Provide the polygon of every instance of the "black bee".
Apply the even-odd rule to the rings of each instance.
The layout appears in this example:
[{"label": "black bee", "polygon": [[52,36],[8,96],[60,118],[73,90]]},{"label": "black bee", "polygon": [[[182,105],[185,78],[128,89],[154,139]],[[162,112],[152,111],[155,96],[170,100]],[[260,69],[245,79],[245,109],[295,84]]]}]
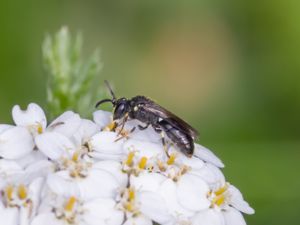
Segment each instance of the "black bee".
[{"label": "black bee", "polygon": [[143,96],[137,96],[130,99],[124,98],[124,97],[117,99],[108,82],[106,80],[105,82],[111,94],[112,99],[105,99],[100,101],[96,104],[96,108],[103,103],[108,102],[112,102],[114,109],[113,116],[113,120],[119,120],[123,119],[122,130],[125,124],[128,119],[136,119],[146,124],[143,126],[138,126],[141,131],[147,128],[151,125],[156,132],[162,134],[162,141],[164,146],[166,146],[164,136],[164,132],[168,137],[183,153],[189,157],[193,156],[194,148],[194,139],[198,137],[198,132],[188,124],[184,121],[172,113],[148,98]]}]

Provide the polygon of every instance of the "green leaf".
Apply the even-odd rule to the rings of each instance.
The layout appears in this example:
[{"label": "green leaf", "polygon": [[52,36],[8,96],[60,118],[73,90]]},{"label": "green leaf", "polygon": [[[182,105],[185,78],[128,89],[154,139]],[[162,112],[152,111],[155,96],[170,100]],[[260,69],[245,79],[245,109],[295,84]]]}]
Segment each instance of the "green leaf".
[{"label": "green leaf", "polygon": [[90,117],[95,105],[96,99],[101,99],[106,97],[105,92],[99,92],[99,85],[103,82],[99,77],[102,65],[98,48],[86,60],[82,59],[82,47],[83,41],[82,36],[79,32],[75,37],[72,37],[67,27],[63,27],[54,35],[46,35],[45,39],[42,46],[43,59],[48,76],[47,95],[47,102],[49,114],[50,117],[55,117],[67,110],[73,110],[85,117]]}]

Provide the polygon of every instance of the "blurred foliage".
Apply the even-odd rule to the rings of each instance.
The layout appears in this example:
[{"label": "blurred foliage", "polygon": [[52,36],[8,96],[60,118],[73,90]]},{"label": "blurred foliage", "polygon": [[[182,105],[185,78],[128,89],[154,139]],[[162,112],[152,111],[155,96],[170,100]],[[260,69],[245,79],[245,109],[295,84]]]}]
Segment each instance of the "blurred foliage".
[{"label": "blurred foliage", "polygon": [[49,75],[49,81],[47,87],[47,98],[48,112],[53,119],[67,110],[73,110],[80,113],[81,116],[87,117],[91,115],[94,109],[91,107],[101,95],[101,90],[95,86],[95,82],[96,78],[99,73],[102,66],[99,57],[99,52],[96,50],[92,56],[85,62],[81,59],[82,39],[79,33],[73,40],[66,26],[64,27],[52,38],[49,34],[45,39],[42,47],[43,57],[47,71]]},{"label": "blurred foliage", "polygon": [[228,0],[144,1],[131,0],[127,1],[115,0],[81,1],[77,0],[47,1],[28,0],[30,1],[0,1],[0,100],[1,104],[0,119],[1,123],[10,121],[10,109],[16,103],[24,106],[33,101],[46,106],[46,78],[40,48],[46,33],[54,33],[63,25],[67,25],[71,31],[81,31],[85,38],[83,58],[97,46],[101,46],[101,57],[104,67],[96,85],[103,91],[103,80],[106,79],[115,84],[116,95],[133,96],[141,93],[150,97],[188,121],[201,131],[200,142],[211,149],[223,159],[226,165],[225,173],[230,182],[239,187],[256,210],[256,215],[247,217],[249,224],[298,224],[300,208],[297,203],[300,198],[298,177],[300,152],[299,136],[300,132],[299,118],[300,112],[300,41],[300,2],[292,0],[260,0],[246,1]]}]

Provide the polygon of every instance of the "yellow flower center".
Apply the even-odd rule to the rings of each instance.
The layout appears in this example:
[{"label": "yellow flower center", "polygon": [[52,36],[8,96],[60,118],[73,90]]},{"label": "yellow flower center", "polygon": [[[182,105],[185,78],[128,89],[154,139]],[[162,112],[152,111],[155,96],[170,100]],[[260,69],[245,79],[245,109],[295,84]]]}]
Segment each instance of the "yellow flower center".
[{"label": "yellow flower center", "polygon": [[11,201],[13,200],[13,186],[7,186],[5,190],[5,194],[6,194],[8,200]]},{"label": "yellow flower center", "polygon": [[74,208],[74,206],[76,202],[76,198],[73,196],[71,197],[70,197],[66,204],[64,208],[66,212],[67,211],[72,211]]},{"label": "yellow flower center", "polygon": [[79,156],[80,153],[77,151],[73,154],[72,159],[73,162],[78,162]]},{"label": "yellow flower center", "polygon": [[37,126],[37,130],[38,134],[42,134],[43,133],[43,129],[42,124],[39,123]]},{"label": "yellow flower center", "polygon": [[129,192],[129,198],[128,196],[129,201],[133,201],[135,198],[135,192],[131,187],[128,192]]},{"label": "yellow flower center", "polygon": [[216,191],[214,193],[215,195],[213,199],[212,200],[212,204],[219,206],[220,206],[225,203],[226,197],[226,192],[228,188],[228,186],[226,183],[224,186],[220,188]]},{"label": "yellow flower center", "polygon": [[133,164],[133,160],[135,155],[135,151],[134,153],[133,151],[129,153],[125,162],[125,163],[127,166],[131,166]]},{"label": "yellow flower center", "polygon": [[113,121],[105,127],[104,126],[103,131],[114,131],[116,129],[117,125],[118,124],[114,121]]},{"label": "yellow flower center", "polygon": [[13,185],[9,185],[5,187],[2,193],[3,197],[3,202],[6,207],[27,207],[29,203],[30,205],[31,200],[28,197],[28,190],[26,186],[22,184],[21,184],[17,186]]},{"label": "yellow flower center", "polygon": [[227,189],[227,185],[225,185],[216,191],[215,192],[216,195],[222,195]]},{"label": "yellow flower center", "polygon": [[19,198],[23,200],[27,198],[27,189],[24,185],[20,184],[22,185],[19,185],[18,190],[18,194]]},{"label": "yellow flower center", "polygon": [[147,162],[147,158],[146,157],[142,157],[139,162],[138,168],[139,167],[141,169],[145,169]]},{"label": "yellow flower center", "polygon": [[126,212],[130,213],[134,215],[137,215],[139,212],[136,201],[136,196],[135,189],[131,187],[124,189],[121,193],[121,208]]},{"label": "yellow flower center", "polygon": [[173,165],[176,159],[176,154],[174,153],[172,153],[168,159],[167,162],[168,165]]}]

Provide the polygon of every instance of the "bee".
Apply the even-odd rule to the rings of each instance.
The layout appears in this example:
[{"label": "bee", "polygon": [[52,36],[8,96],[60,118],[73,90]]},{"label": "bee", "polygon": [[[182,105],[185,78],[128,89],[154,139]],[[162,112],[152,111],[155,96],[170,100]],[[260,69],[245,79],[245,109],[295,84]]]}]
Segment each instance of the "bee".
[{"label": "bee", "polygon": [[[180,151],[184,153],[187,157],[192,157],[194,150],[194,141],[198,136],[198,132],[186,122],[180,118],[158,104],[148,98],[144,96],[136,96],[130,99],[124,97],[120,98],[116,98],[115,94],[107,81],[105,83],[113,99],[104,99],[100,101],[96,104],[96,108],[102,104],[108,102],[112,103],[114,108],[113,115],[113,120],[116,121],[123,120],[121,131],[123,129],[126,122],[130,119],[135,119],[145,124],[144,126],[138,125],[139,130],[144,130],[151,126],[157,133],[161,134],[162,138],[162,142],[164,147],[166,146],[165,135],[178,147]],[[167,149],[166,151],[168,156]]]}]

